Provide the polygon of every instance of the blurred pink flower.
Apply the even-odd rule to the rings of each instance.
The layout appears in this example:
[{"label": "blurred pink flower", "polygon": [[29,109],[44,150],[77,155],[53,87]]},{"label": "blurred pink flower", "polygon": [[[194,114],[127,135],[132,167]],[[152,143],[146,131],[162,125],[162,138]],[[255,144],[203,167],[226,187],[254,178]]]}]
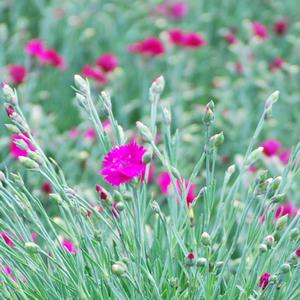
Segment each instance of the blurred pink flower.
[{"label": "blurred pink flower", "polygon": [[180,29],[176,28],[174,29],[173,29],[168,32],[170,40],[170,42],[174,44],[175,45],[180,45],[178,46],[182,45],[185,33]]},{"label": "blurred pink flower", "polygon": [[283,20],[279,20],[274,23],[274,31],[278,36],[282,36],[283,35],[287,32],[288,28],[288,21],[285,19],[281,19]]},{"label": "blurred pink flower", "polygon": [[13,64],[9,66],[9,72],[10,78],[13,83],[13,84],[17,85],[21,84],[25,80],[27,76],[27,72],[26,68],[22,65],[17,64]]},{"label": "blurred pink flower", "polygon": [[28,141],[29,136],[27,133],[23,133],[19,135],[13,134],[11,137],[10,150],[10,154],[15,158],[17,158],[21,156],[28,156],[28,151],[26,150],[21,149],[16,143],[17,140],[23,140],[27,145],[29,150],[34,151],[35,151],[35,147],[31,144],[29,140]]},{"label": "blurred pink flower", "polygon": [[91,127],[89,129],[88,127],[84,133],[84,138],[87,140],[92,141],[96,140],[97,134],[95,129]]},{"label": "blurred pink flower", "polygon": [[207,43],[203,36],[202,35],[195,32],[185,32],[180,29],[176,28],[174,29],[169,31],[169,36],[170,42],[174,44],[175,45],[184,47],[189,48],[199,48],[205,46]]},{"label": "blurred pink flower", "polygon": [[3,269],[2,268],[2,272],[6,274],[10,277],[13,282],[17,283],[17,279],[13,276],[13,273],[11,269],[8,265],[5,265]]},{"label": "blurred pink flower", "polygon": [[279,57],[275,57],[277,58],[274,58],[272,62],[269,65],[269,67],[270,71],[274,72],[283,68],[284,64],[285,63],[283,59]]},{"label": "blurred pink flower", "polygon": [[184,1],[177,1],[175,2],[170,4],[168,11],[168,14],[170,18],[176,21],[178,21],[185,17],[188,13],[188,6],[186,2]]},{"label": "blurred pink flower", "polygon": [[153,56],[151,57],[163,55],[165,53],[165,49],[163,44],[158,38],[151,36],[143,40],[130,45],[129,44],[128,51],[134,53],[138,53],[145,56]]},{"label": "blurred pink flower", "polygon": [[68,252],[72,254],[76,254],[77,251],[73,244],[71,240],[65,239],[64,239],[62,243],[62,245]]},{"label": "blurred pink flower", "polygon": [[111,150],[104,158],[102,163],[104,168],[99,172],[104,178],[104,180],[114,186],[118,186],[131,180],[136,177],[142,175],[145,171],[145,165],[142,160],[146,150],[143,146],[140,146],[134,143],[130,143],[125,145],[119,146]]},{"label": "blurred pink flower", "polygon": [[100,67],[101,67],[104,72],[110,72],[117,68],[119,64],[118,59],[116,56],[111,53],[106,53],[101,56],[96,60],[96,64]]},{"label": "blurred pink flower", "polygon": [[274,139],[267,139],[260,145],[263,147],[263,151],[265,155],[269,157],[273,156],[277,154],[281,147],[281,143],[278,140]]},{"label": "blurred pink flower", "polygon": [[52,187],[50,182],[49,181],[45,181],[45,183],[44,181],[41,187],[41,190],[46,194],[50,194],[52,191]]},{"label": "blurred pink flower", "polygon": [[107,82],[105,74],[103,73],[102,72],[99,68],[88,65],[85,65],[82,70],[82,75],[85,77],[90,78],[94,80],[98,83],[100,84],[104,84]]},{"label": "blurred pink flower", "polygon": [[293,218],[296,216],[299,210],[299,208],[295,206],[292,202],[289,201],[286,203],[278,205],[275,215],[274,219],[276,220],[280,217],[286,215],[287,215]]},{"label": "blurred pink flower", "polygon": [[51,48],[50,49],[46,49],[39,54],[38,57],[39,61],[44,64],[49,64],[59,69],[63,69],[62,70],[66,69],[66,64],[64,59],[55,49]]},{"label": "blurred pink flower", "polygon": [[250,173],[255,173],[257,170],[257,166],[254,164],[253,164],[248,168],[250,169],[248,169]]},{"label": "blurred pink flower", "polygon": [[34,232],[31,233],[31,238],[34,243],[37,239],[37,234]]},{"label": "blurred pink flower", "polygon": [[5,109],[8,117],[12,117],[12,115],[13,115],[15,111],[13,107],[11,106],[7,106]]},{"label": "blurred pink flower", "polygon": [[289,161],[291,154],[291,150],[289,149],[285,149],[287,150],[283,150],[280,154],[279,157],[281,161],[284,165],[287,165]]},{"label": "blurred pink flower", "polygon": [[169,185],[171,184],[171,178],[168,172],[162,172],[158,177],[158,184],[160,188],[160,192],[164,195],[166,195],[168,192]]},{"label": "blurred pink flower", "polygon": [[76,139],[80,134],[80,130],[76,127],[72,128],[69,130],[69,131],[68,135],[70,139]]},{"label": "blurred pink flower", "polygon": [[269,35],[268,34],[268,30],[266,26],[259,22],[255,21],[253,22],[252,23],[252,30],[253,34],[263,40],[267,39]]},{"label": "blurred pink flower", "polygon": [[11,236],[10,238],[8,233],[7,235],[7,233],[3,231],[4,232],[0,232],[0,234],[3,240],[8,246],[12,248],[13,247],[15,246],[14,242],[12,241]]},{"label": "blurred pink flower", "polygon": [[260,278],[259,287],[263,289],[264,289],[268,286],[270,279],[271,274],[270,276],[270,274],[266,272],[266,273],[263,274]]},{"label": "blurred pink flower", "polygon": [[36,56],[36,57],[40,56],[43,51],[44,51],[45,47],[43,41],[39,39],[33,39],[28,42],[25,47],[25,51],[28,55],[32,56]]},{"label": "blurred pink flower", "polygon": [[235,44],[237,42],[237,38],[234,32],[231,30],[232,31],[228,31],[224,36],[225,41],[230,45]]},{"label": "blurred pink flower", "polygon": [[300,247],[298,247],[295,252],[296,256],[299,257],[300,257]]}]

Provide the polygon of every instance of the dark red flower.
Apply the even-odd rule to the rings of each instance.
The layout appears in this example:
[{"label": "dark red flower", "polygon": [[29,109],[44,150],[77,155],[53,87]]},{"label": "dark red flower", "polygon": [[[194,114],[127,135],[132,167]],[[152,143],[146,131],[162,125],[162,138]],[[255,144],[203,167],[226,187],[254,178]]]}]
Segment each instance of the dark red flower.
[{"label": "dark red flower", "polygon": [[133,44],[129,45],[128,50],[129,52],[138,53],[145,56],[159,56],[164,54],[165,53],[165,49],[163,44],[158,38],[151,36],[142,41],[137,42]]},{"label": "dark red flower", "polygon": [[9,73],[11,81],[16,85],[18,85],[22,83],[26,78],[27,74],[27,70],[26,69],[23,65],[13,64],[9,66]]},{"label": "dark red flower", "polygon": [[287,32],[288,28],[288,21],[284,19],[280,20],[279,20],[274,23],[274,28],[273,28],[275,33],[279,36],[281,36],[285,34]]},{"label": "dark red flower", "polygon": [[176,28],[168,32],[171,43],[173,43],[175,45],[182,45],[183,43],[184,38],[185,34],[181,29],[178,29]]},{"label": "dark red flower", "polygon": [[260,278],[259,287],[263,289],[264,289],[268,286],[270,279],[271,274],[270,276],[270,274],[266,272],[266,273],[263,274]]},{"label": "dark red flower", "polygon": [[295,252],[296,256],[299,257],[300,257],[300,247],[298,247]]},{"label": "dark red flower", "polygon": [[231,31],[230,31],[228,32],[224,35],[224,37],[225,41],[229,44],[231,45],[236,43],[237,41],[237,39],[235,33]]},{"label": "dark red flower", "polygon": [[48,181],[46,181],[42,184],[41,189],[45,194],[50,194],[52,191],[52,187],[50,182]]},{"label": "dark red flower", "polygon": [[279,57],[275,57],[277,58],[274,58],[272,62],[270,63],[269,67],[270,71],[274,72],[283,68],[284,64],[285,63],[283,59]]}]

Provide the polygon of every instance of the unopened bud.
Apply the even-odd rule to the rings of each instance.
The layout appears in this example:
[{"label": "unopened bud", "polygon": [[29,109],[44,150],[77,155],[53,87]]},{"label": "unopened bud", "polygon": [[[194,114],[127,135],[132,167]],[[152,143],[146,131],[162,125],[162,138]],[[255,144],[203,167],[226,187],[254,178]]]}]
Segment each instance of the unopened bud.
[{"label": "unopened bud", "polygon": [[116,205],[116,210],[117,208],[118,212],[122,212],[125,208],[125,206],[123,202],[118,202]]},{"label": "unopened bud", "polygon": [[283,215],[285,216],[282,216],[277,220],[276,225],[276,230],[281,230],[287,225],[288,219],[288,215]]},{"label": "unopened bud", "polygon": [[123,199],[123,198],[120,192],[116,191],[114,191],[113,198],[117,203],[122,201]]},{"label": "unopened bud", "polygon": [[14,105],[18,104],[17,103],[15,94],[13,90],[10,86],[6,84],[2,84],[2,90],[5,100],[10,103]]},{"label": "unopened bud", "polygon": [[105,108],[109,111],[107,112],[111,111],[112,107],[111,100],[109,93],[105,91],[102,91],[101,93],[101,97],[103,101]]},{"label": "unopened bud", "polygon": [[161,94],[163,90],[165,85],[165,81],[163,76],[160,76],[154,80],[150,88],[150,94],[149,96],[151,103],[154,99],[153,94],[159,95]]},{"label": "unopened bud", "polygon": [[21,163],[26,167],[30,169],[37,169],[39,168],[39,164],[34,161],[33,160],[29,158],[24,156],[20,156],[18,159],[20,162]]},{"label": "unopened bud", "polygon": [[53,200],[59,205],[61,205],[63,201],[60,195],[55,193],[50,193],[49,196],[49,198]]},{"label": "unopened bud", "polygon": [[190,267],[195,265],[196,263],[196,256],[194,252],[191,252],[187,253],[185,261],[186,263],[186,265]]},{"label": "unopened bud", "polygon": [[156,214],[160,214],[161,212],[160,207],[157,201],[152,201],[151,203],[151,207]]},{"label": "unopened bud", "polygon": [[264,253],[268,251],[268,249],[267,245],[262,243],[262,244],[259,245],[259,249],[260,253]]},{"label": "unopened bud", "polygon": [[286,202],[286,194],[282,193],[283,194],[278,194],[272,197],[271,201],[274,203],[282,203]]},{"label": "unopened bud", "polygon": [[142,122],[138,121],[137,120],[136,125],[138,130],[140,134],[145,140],[149,142],[153,141],[153,137],[151,133],[151,132],[147,126],[145,126]]},{"label": "unopened bud", "polygon": [[128,191],[127,190],[123,196],[124,200],[127,202],[131,202],[133,199],[132,193]]},{"label": "unopened bud", "polygon": [[26,242],[24,248],[25,246],[25,249],[29,251],[31,253],[37,253],[39,251],[40,247],[36,244],[33,242]]},{"label": "unopened bud", "polygon": [[268,248],[270,248],[274,245],[275,241],[275,239],[273,235],[269,235],[265,237],[264,240],[264,241]]},{"label": "unopened bud", "polygon": [[273,107],[271,106],[278,101],[279,97],[279,91],[276,91],[272,93],[267,99],[265,103],[265,109],[269,109]]},{"label": "unopened bud", "polygon": [[210,235],[206,232],[203,232],[201,236],[201,243],[202,241],[203,245],[208,246],[211,244],[211,239]]},{"label": "unopened bud", "polygon": [[280,266],[280,270],[282,273],[286,273],[290,272],[291,268],[291,266],[287,263],[285,263]]},{"label": "unopened bud", "polygon": [[204,257],[200,257],[197,259],[197,263],[196,263],[198,267],[203,267],[207,266],[207,259]]},{"label": "unopened bud", "polygon": [[98,193],[101,200],[108,200],[109,198],[109,194],[103,187],[98,184],[96,184],[96,190]]},{"label": "unopened bud", "polygon": [[236,168],[237,167],[233,164],[234,165],[229,166],[227,170],[227,172],[230,176],[235,172]]},{"label": "unopened bud", "polygon": [[162,110],[163,114],[163,118],[166,125],[170,125],[171,124],[172,118],[170,110],[167,108],[165,106]]},{"label": "unopened bud", "polygon": [[127,271],[127,267],[125,263],[121,261],[116,261],[118,262],[113,263],[112,268],[112,272],[117,275],[120,276],[121,276],[125,275]]},{"label": "unopened bud", "polygon": [[212,145],[213,146],[217,147],[223,144],[224,140],[224,136],[223,132],[220,133],[215,135],[210,138],[210,142]]},{"label": "unopened bud", "polygon": [[86,80],[83,79],[80,75],[76,74],[74,77],[75,86],[81,91],[85,93],[86,93],[88,88]]},{"label": "unopened bud", "polygon": [[20,134],[21,132],[18,127],[12,124],[5,124],[5,127],[12,133],[16,134]]},{"label": "unopened bud", "polygon": [[274,179],[272,183],[272,187],[273,191],[276,191],[281,183],[282,179],[282,178],[283,177],[279,176],[275,178]]},{"label": "unopened bud", "polygon": [[269,282],[274,284],[278,282],[278,279],[277,275],[271,275],[269,279]]},{"label": "unopened bud", "polygon": [[43,165],[44,161],[44,160],[40,154],[39,154],[35,151],[28,151],[28,154],[29,158],[30,158],[36,162],[40,165]]},{"label": "unopened bud", "polygon": [[293,228],[290,232],[290,234],[289,235],[291,240],[295,240],[295,241],[299,239],[300,235],[300,229],[298,228]]},{"label": "unopened bud", "polygon": [[211,109],[209,105],[206,105],[204,112],[203,119],[203,123],[207,126],[211,124],[213,122],[214,118],[214,113],[212,109]]},{"label": "unopened bud", "polygon": [[260,158],[263,152],[263,147],[258,147],[258,148],[252,151],[249,156],[247,160],[246,161],[246,165],[251,165],[257,160]]}]

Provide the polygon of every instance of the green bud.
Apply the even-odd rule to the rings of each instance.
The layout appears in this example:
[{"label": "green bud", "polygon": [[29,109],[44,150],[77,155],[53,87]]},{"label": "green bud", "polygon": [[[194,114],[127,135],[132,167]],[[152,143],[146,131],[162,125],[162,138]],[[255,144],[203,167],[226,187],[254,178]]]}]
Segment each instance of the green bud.
[{"label": "green bud", "polygon": [[266,244],[263,243],[259,245],[259,252],[262,253],[262,254],[267,252],[268,250],[268,248]]},{"label": "green bud", "polygon": [[197,259],[197,263],[196,263],[198,267],[203,267],[207,266],[207,262],[208,263],[206,258],[204,257],[200,257]]},{"label": "green bud", "polygon": [[220,133],[215,135],[210,138],[210,142],[212,145],[213,146],[217,147],[223,144],[224,140],[224,136],[223,132]]},{"label": "green bud", "polygon": [[270,283],[273,283],[274,284],[278,282],[278,277],[275,275],[271,275],[270,278]]},{"label": "green bud", "polygon": [[157,201],[153,200],[155,201],[152,201],[150,205],[151,205],[151,207],[155,213],[160,214],[161,212],[160,207]]},{"label": "green bud", "polygon": [[295,252],[293,253],[289,256],[288,262],[293,266],[297,265],[298,261],[298,258]]},{"label": "green bud", "polygon": [[154,97],[155,93],[156,95],[160,95],[161,94],[163,90],[165,85],[165,81],[163,76],[160,76],[154,80],[150,88],[150,94],[149,96],[151,103],[154,99],[153,95]]},{"label": "green bud", "polygon": [[166,107],[165,107],[162,109],[164,122],[166,125],[170,125],[172,121],[172,118],[170,110]]},{"label": "green bud", "polygon": [[146,141],[151,142],[153,141],[153,137],[151,132],[150,129],[141,122],[139,121],[137,121],[136,124],[138,130],[140,134]]},{"label": "green bud", "polygon": [[291,266],[287,263],[285,263],[281,265],[280,270],[282,273],[286,273],[290,272],[291,268]]},{"label": "green bud", "polygon": [[203,245],[207,246],[211,245],[211,239],[210,235],[206,232],[203,232],[201,236],[201,241],[203,244]]},{"label": "green bud", "polygon": [[258,148],[252,151],[249,156],[247,160],[246,161],[246,165],[251,165],[257,160],[260,158],[263,152],[263,147],[258,147]]},{"label": "green bud", "polygon": [[276,191],[281,183],[282,179],[282,178],[283,177],[279,176],[275,178],[274,179],[272,183],[272,187],[273,191]]},{"label": "green bud", "polygon": [[271,106],[278,101],[279,97],[279,91],[276,91],[272,93],[267,99],[265,103],[265,109],[267,109],[267,110],[273,107]]},{"label": "green bud", "polygon": [[133,199],[133,197],[131,193],[132,192],[126,191],[123,197],[126,202],[131,202]]},{"label": "green bud", "polygon": [[116,207],[118,211],[118,212],[122,212],[125,208],[125,206],[123,202],[118,202],[116,205]]},{"label": "green bud", "polygon": [[275,241],[275,239],[273,235],[269,235],[265,237],[264,240],[265,243],[269,249],[274,245]]},{"label": "green bud", "polygon": [[2,86],[2,90],[5,100],[10,103],[14,105],[18,104],[17,103],[16,96],[13,90],[9,85],[5,84]]},{"label": "green bud", "polygon": [[120,192],[116,191],[114,191],[113,198],[117,203],[122,201],[123,199],[123,198]]},{"label": "green bud", "polygon": [[61,205],[63,201],[60,195],[55,193],[50,193],[49,196],[49,198],[53,200],[59,205]]},{"label": "green bud", "polygon": [[29,158],[30,158],[40,165],[43,165],[44,161],[41,155],[34,151],[28,151],[28,154]]},{"label": "green bud", "polygon": [[206,105],[204,111],[203,119],[203,123],[207,126],[208,126],[213,122],[214,118],[214,113],[209,104],[210,104],[210,103]]},{"label": "green bud", "polygon": [[143,163],[147,164],[151,162],[152,158],[152,156],[150,152],[146,152],[143,156],[142,160],[143,162]]},{"label": "green bud", "polygon": [[286,194],[282,193],[280,194],[278,194],[272,197],[271,200],[273,203],[282,203],[286,202]]},{"label": "green bud", "polygon": [[237,167],[233,164],[234,165],[229,166],[227,170],[227,172],[230,176],[235,172],[236,168]]},{"label": "green bud", "polygon": [[299,239],[300,235],[300,229],[298,228],[294,228],[290,231],[289,235],[291,240],[295,240],[295,241]]},{"label": "green bud", "polygon": [[20,162],[22,164],[26,167],[30,169],[37,169],[39,168],[39,164],[34,161],[31,159],[27,157],[21,156],[18,159]]},{"label": "green bud", "polygon": [[127,270],[128,270],[126,265],[125,263],[121,261],[116,261],[118,262],[113,263],[112,268],[112,272],[118,276],[122,276],[126,274]]},{"label": "green bud", "polygon": [[288,219],[288,215],[283,215],[285,216],[282,216],[277,220],[276,225],[276,230],[281,230],[287,225]]},{"label": "green bud", "polygon": [[24,247],[25,247],[26,250],[29,250],[27,251],[31,253],[35,254],[33,253],[38,253],[40,249],[40,247],[36,244],[33,242],[26,242]]},{"label": "green bud", "polygon": [[16,126],[12,124],[5,124],[5,126],[10,132],[15,134],[19,134],[21,133],[20,129]]}]

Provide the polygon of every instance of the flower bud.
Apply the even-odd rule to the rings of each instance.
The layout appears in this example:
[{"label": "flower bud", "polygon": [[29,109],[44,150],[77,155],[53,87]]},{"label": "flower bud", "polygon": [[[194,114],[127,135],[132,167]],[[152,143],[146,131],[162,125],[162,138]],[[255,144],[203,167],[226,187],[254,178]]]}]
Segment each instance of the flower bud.
[{"label": "flower bud", "polygon": [[282,178],[283,177],[279,176],[275,178],[274,179],[272,183],[272,190],[275,191],[276,191],[281,183],[282,179]]},{"label": "flower bud", "polygon": [[2,84],[2,90],[5,100],[6,101],[14,105],[18,104],[17,103],[15,94],[13,90],[10,86],[6,84]]},{"label": "flower bud", "polygon": [[280,270],[282,273],[286,273],[290,272],[291,268],[291,266],[287,263],[285,263],[280,266]]},{"label": "flower bud", "polygon": [[291,240],[295,240],[295,241],[299,239],[300,235],[300,229],[298,228],[294,228],[290,231],[289,235]]},{"label": "flower bud", "polygon": [[206,232],[203,232],[201,236],[201,241],[203,244],[203,245],[207,246],[211,245],[211,239],[210,235]]},{"label": "flower bud", "polygon": [[120,192],[116,191],[114,191],[113,198],[117,203],[122,201],[123,199],[123,198]]},{"label": "flower bud", "polygon": [[142,158],[142,162],[145,164],[147,164],[151,162],[152,158],[152,156],[150,152],[146,152],[143,156]]},{"label": "flower bud", "polygon": [[282,193],[280,194],[278,194],[272,197],[271,200],[273,203],[282,203],[286,202],[286,194]]},{"label": "flower bud", "polygon": [[197,260],[196,266],[197,265],[199,267],[203,267],[207,266],[207,262],[208,263],[206,258],[204,257],[199,257]]},{"label": "flower bud", "polygon": [[128,270],[126,265],[125,263],[121,261],[116,261],[118,262],[113,263],[112,268],[112,272],[118,276],[122,276],[126,274],[127,270]]},{"label": "flower bud", "polygon": [[18,159],[20,162],[22,164],[26,167],[30,169],[37,169],[39,168],[39,164],[34,161],[31,159],[27,157],[21,156]]},{"label": "flower bud", "polygon": [[83,79],[80,75],[76,74],[74,77],[75,86],[81,91],[81,92],[86,93],[88,88],[86,80]]},{"label": "flower bud", "polygon": [[298,258],[295,252],[290,255],[288,260],[289,264],[293,266],[297,265],[298,262]]},{"label": "flower bud", "polygon": [[165,81],[163,76],[160,76],[154,80],[150,88],[150,94],[149,96],[151,103],[154,99],[153,95],[159,95],[161,94],[163,90],[165,85]]},{"label": "flower bud", "polygon": [[36,244],[33,242],[26,242],[24,247],[25,247],[26,250],[28,250],[28,252],[33,253],[37,253],[40,249],[40,247]]},{"label": "flower bud", "polygon": [[190,252],[188,253],[187,253],[185,261],[187,266],[189,266],[190,267],[195,265],[196,261],[196,254],[195,256],[194,252]]},{"label": "flower bud", "polygon": [[287,225],[288,219],[288,215],[283,215],[285,216],[282,216],[277,220],[276,225],[276,230],[281,230]]},{"label": "flower bud", "polygon": [[236,168],[237,167],[233,164],[234,165],[229,166],[227,170],[227,172],[230,176],[235,172]]},{"label": "flower bud", "polygon": [[5,175],[0,169],[0,182],[4,183],[6,179]]},{"label": "flower bud", "polygon": [[262,147],[258,147],[258,148],[252,151],[249,156],[247,160],[246,161],[246,165],[251,165],[257,160],[261,157],[264,148]]},{"label": "flower bud", "polygon": [[170,110],[166,107],[165,107],[162,109],[164,122],[166,125],[170,125],[172,121],[172,118]]},{"label": "flower bud", "polygon": [[119,202],[116,204],[116,208],[118,212],[122,212],[125,208],[125,206],[123,202]]},{"label": "flower bud", "polygon": [[262,254],[267,252],[268,250],[268,248],[266,244],[263,243],[259,245],[259,252],[262,253]]},{"label": "flower bud", "polygon": [[148,127],[143,124],[142,122],[138,121],[137,120],[136,125],[138,130],[140,134],[146,141],[151,142],[153,141],[153,137],[151,133],[151,132]]},{"label": "flower bud", "polygon": [[210,138],[210,142],[212,145],[213,146],[217,147],[223,144],[224,140],[224,136],[223,132],[219,132],[221,133],[215,135]]},{"label": "flower bud", "polygon": [[36,162],[40,165],[43,165],[44,161],[41,155],[36,152],[37,151],[28,151],[28,154],[29,158],[30,158]]},{"label": "flower bud", "polygon": [[108,92],[104,91],[101,92],[101,97],[105,107],[108,111],[109,113],[112,109],[112,107],[110,95]]},{"label": "flower bud", "polygon": [[267,99],[265,103],[265,109],[267,110],[273,107],[271,106],[278,101],[279,97],[279,91],[276,91],[272,93]]},{"label": "flower bud", "polygon": [[108,200],[109,198],[109,194],[103,187],[98,184],[96,184],[96,191],[98,192],[99,196],[100,199],[103,200]]},{"label": "flower bud", "polygon": [[18,127],[12,124],[5,124],[5,127],[12,133],[16,134],[20,134],[21,132]]},{"label": "flower bud", "polygon": [[274,245],[275,241],[275,239],[273,235],[269,235],[265,237],[264,240],[265,243],[269,249]]},{"label": "flower bud", "polygon": [[269,279],[269,282],[274,284],[278,282],[278,277],[275,275],[271,275]]},{"label": "flower bud", "polygon": [[213,122],[214,118],[214,113],[210,106],[208,105],[210,104],[207,104],[204,110],[203,121],[203,123],[207,126],[208,126]]},{"label": "flower bud", "polygon": [[160,214],[161,212],[160,207],[157,201],[153,200],[150,205],[151,205],[151,207],[156,214]]},{"label": "flower bud", "polygon": [[49,198],[53,200],[59,205],[61,205],[63,201],[60,195],[55,193],[50,193],[49,196]]}]

